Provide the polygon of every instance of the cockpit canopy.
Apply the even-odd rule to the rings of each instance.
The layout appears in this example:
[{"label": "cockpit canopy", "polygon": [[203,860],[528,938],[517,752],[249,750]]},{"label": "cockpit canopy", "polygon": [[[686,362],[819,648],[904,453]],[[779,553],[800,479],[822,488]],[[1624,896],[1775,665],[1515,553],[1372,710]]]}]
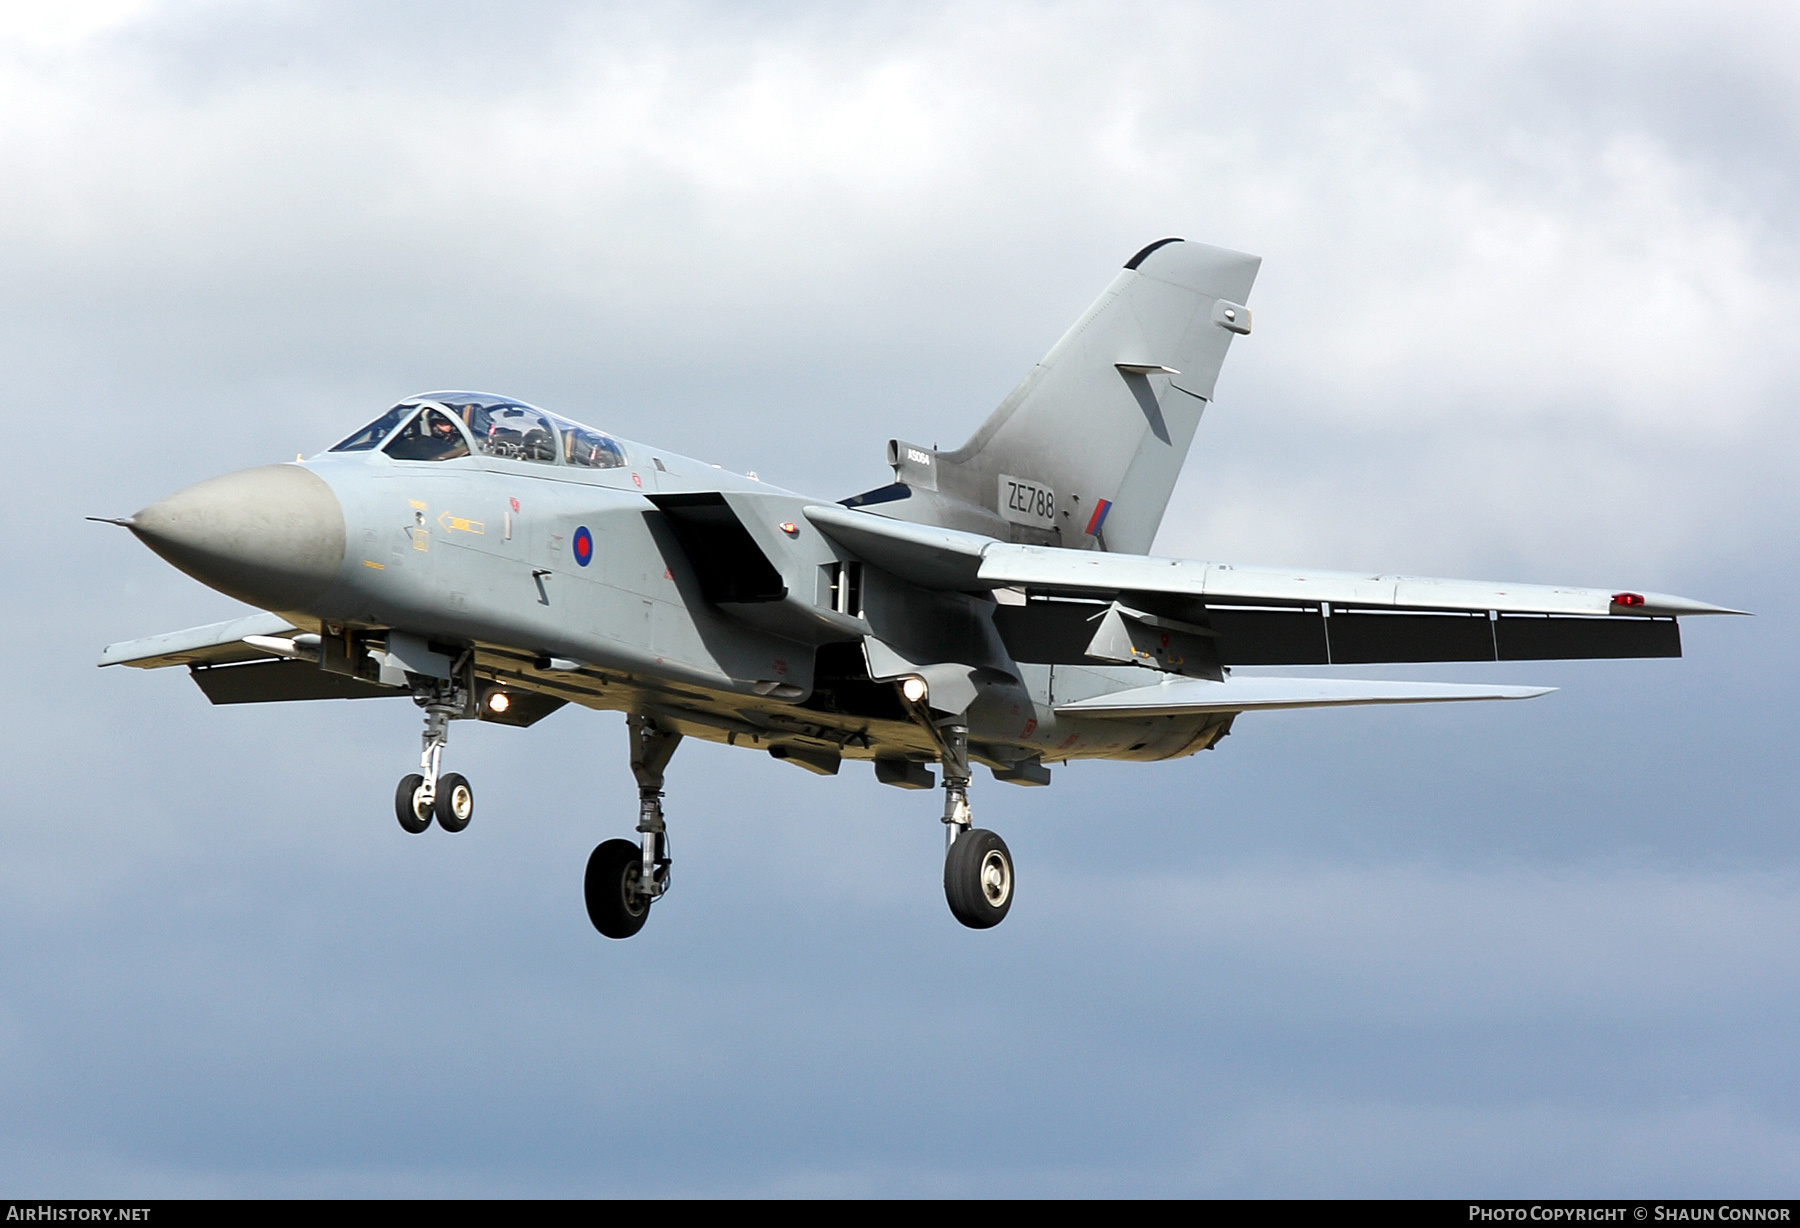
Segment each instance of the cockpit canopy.
[{"label": "cockpit canopy", "polygon": [[371,451],[379,448],[394,460],[446,461],[474,454],[510,460],[598,469],[623,467],[626,459],[618,444],[604,433],[509,398],[470,392],[438,392],[407,399],[329,450],[333,452]]}]

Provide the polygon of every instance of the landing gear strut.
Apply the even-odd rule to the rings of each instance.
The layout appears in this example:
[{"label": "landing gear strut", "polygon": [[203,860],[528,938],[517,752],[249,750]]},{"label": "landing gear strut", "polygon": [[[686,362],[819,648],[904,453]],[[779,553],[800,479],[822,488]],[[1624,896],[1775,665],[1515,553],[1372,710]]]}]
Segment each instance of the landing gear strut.
[{"label": "landing gear strut", "polygon": [[654,718],[634,714],[627,717],[631,748],[631,766],[639,788],[639,845],[619,838],[598,845],[589,858],[584,881],[584,896],[591,923],[602,935],[620,940],[635,935],[645,924],[651,904],[669,889],[671,860],[662,806],[664,771],[683,735],[658,724]]},{"label": "landing gear strut", "polygon": [[1011,856],[1004,841],[993,831],[973,828],[968,796],[971,773],[968,758],[968,730],[961,717],[936,727],[943,750],[942,765],[944,774],[946,843],[944,885],[947,902],[955,918],[968,928],[992,928],[1005,918],[1013,898],[1014,873]]},{"label": "landing gear strut", "polygon": [[946,827],[946,852],[953,847],[959,835],[971,828],[972,814],[968,799],[968,789],[972,776],[968,758],[968,729],[959,717],[952,722],[937,727],[943,751],[942,760],[945,812],[942,820]]},{"label": "landing gear strut", "polygon": [[474,812],[473,790],[466,778],[457,773],[440,773],[442,755],[447,742],[449,721],[465,714],[468,692],[451,682],[415,689],[414,700],[425,712],[425,729],[422,737],[421,772],[407,775],[398,784],[395,799],[396,816],[404,831],[421,834],[435,820],[448,832],[460,832],[468,826]]}]

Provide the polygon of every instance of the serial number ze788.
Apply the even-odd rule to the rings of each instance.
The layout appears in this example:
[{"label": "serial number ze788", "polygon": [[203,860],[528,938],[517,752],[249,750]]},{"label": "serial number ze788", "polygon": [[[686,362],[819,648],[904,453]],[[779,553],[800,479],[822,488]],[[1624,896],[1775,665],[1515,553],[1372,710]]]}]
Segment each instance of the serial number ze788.
[{"label": "serial number ze788", "polygon": [[1038,483],[1002,474],[999,478],[999,508],[1002,518],[1013,523],[1045,528],[1055,527],[1056,493],[1050,488]]}]

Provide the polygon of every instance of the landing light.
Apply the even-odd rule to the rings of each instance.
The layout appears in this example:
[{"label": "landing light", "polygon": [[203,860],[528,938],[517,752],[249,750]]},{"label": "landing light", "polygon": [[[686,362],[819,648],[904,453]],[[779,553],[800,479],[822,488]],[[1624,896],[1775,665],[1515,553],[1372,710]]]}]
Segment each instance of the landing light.
[{"label": "landing light", "polygon": [[921,678],[914,676],[905,679],[902,683],[902,693],[909,702],[918,702],[924,699],[928,692],[927,683]]},{"label": "landing light", "polygon": [[488,698],[488,705],[491,711],[498,714],[506,712],[510,706],[510,697],[504,691],[496,691]]}]

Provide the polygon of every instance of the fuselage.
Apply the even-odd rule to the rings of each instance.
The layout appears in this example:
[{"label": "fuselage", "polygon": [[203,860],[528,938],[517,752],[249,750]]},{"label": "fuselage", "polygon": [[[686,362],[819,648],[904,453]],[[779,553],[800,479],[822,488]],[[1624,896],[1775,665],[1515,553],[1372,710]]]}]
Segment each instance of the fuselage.
[{"label": "fuselage", "polygon": [[[203,483],[140,513],[133,526],[149,545],[204,582],[346,644],[394,629],[441,644],[447,653],[472,650],[478,676],[596,708],[653,713],[692,736],[803,755],[932,760],[937,748],[886,682],[869,681],[862,638],[963,640],[962,658],[984,667],[985,683],[967,715],[972,752],[991,765],[1091,757],[1160,759],[1204,749],[1229,725],[1216,718],[1077,719],[1056,715],[1056,705],[1145,684],[1144,672],[1128,667],[1021,664],[1010,659],[993,628],[994,596],[926,590],[859,562],[854,592],[846,592],[848,556],[808,523],[802,509],[821,502],[688,457],[588,431],[610,449],[602,466],[567,464],[571,438],[533,458],[468,449],[441,459],[408,459],[394,446],[340,450]],[[782,598],[757,602],[715,601],[654,499],[718,492],[753,510],[747,526],[781,577]],[[329,503],[342,518],[341,558],[322,557],[316,543],[337,540]]]}]

